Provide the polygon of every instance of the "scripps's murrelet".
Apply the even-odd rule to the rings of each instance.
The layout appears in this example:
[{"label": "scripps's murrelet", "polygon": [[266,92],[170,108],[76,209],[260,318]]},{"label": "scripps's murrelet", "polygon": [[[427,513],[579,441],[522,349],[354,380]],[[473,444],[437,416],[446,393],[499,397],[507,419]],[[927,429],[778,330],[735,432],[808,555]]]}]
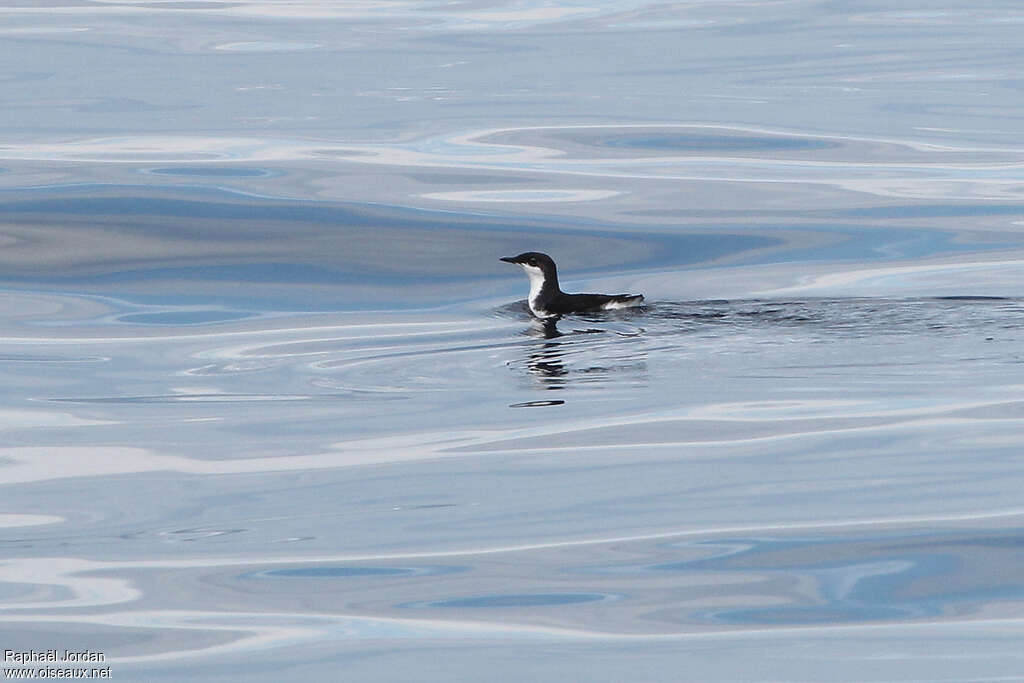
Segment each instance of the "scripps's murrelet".
[{"label": "scripps's murrelet", "polygon": [[536,252],[526,252],[514,257],[502,257],[501,261],[520,265],[526,273],[530,282],[528,305],[534,316],[541,319],[555,318],[564,314],[583,313],[626,308],[642,305],[644,299],[643,295],[620,294],[616,295],[592,294],[568,294],[561,291],[558,284],[557,269],[553,260],[547,254]]}]

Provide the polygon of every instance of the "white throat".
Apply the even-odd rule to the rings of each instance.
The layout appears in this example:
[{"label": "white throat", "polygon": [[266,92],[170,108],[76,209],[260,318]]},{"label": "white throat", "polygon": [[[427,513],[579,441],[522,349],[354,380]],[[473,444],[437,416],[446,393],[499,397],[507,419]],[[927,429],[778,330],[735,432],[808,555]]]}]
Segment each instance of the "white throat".
[{"label": "white throat", "polygon": [[536,301],[540,293],[545,281],[545,277],[543,271],[538,267],[521,264],[529,279],[530,285],[530,289],[528,297],[528,304],[532,312],[539,317],[546,317],[547,312],[542,309],[538,308]]}]

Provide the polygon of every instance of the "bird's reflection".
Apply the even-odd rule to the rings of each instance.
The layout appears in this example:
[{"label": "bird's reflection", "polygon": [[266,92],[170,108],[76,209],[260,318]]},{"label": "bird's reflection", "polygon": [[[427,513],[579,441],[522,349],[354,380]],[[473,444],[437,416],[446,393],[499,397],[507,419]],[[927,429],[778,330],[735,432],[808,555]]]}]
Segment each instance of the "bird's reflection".
[{"label": "bird's reflection", "polygon": [[546,389],[553,390],[563,389],[565,385],[565,379],[569,374],[562,361],[565,351],[560,343],[547,342],[538,349],[531,352],[527,360],[527,366],[531,374],[540,380]]},{"label": "bird's reflection", "polygon": [[[566,355],[561,343],[547,342],[538,349],[532,349],[526,360],[526,365],[530,374],[539,380],[545,389],[552,390],[559,390],[565,387],[565,379],[569,373],[561,359]],[[529,329],[525,332],[531,336],[550,340],[565,336],[557,327],[557,318],[540,320],[533,318]]]},{"label": "bird's reflection", "polygon": [[527,333],[531,336],[540,338],[551,339],[564,336],[562,332],[558,330],[557,325],[558,318],[550,318],[548,319],[533,319]]},{"label": "bird's reflection", "polygon": [[[538,347],[531,347],[525,361],[525,365],[530,376],[545,390],[563,390],[573,381],[593,382],[607,377],[611,373],[625,371],[632,373],[642,372],[647,368],[642,356],[629,358],[627,362],[609,366],[603,364],[586,367],[567,367],[570,362],[567,357],[571,354],[579,355],[583,351],[583,357],[591,356],[586,351],[594,351],[600,348],[592,345],[581,346],[582,340],[574,341],[580,335],[609,335],[609,330],[595,328],[575,329],[565,332],[558,329],[557,319],[531,321],[531,326],[526,331],[527,335],[546,340]],[[624,335],[632,337],[636,335]]]},{"label": "bird's reflection", "polygon": [[542,320],[535,319],[531,321],[531,325],[525,333],[531,336],[538,338],[551,339],[573,335],[588,334],[601,334],[606,332],[606,330],[594,328],[580,329],[572,330],[568,333],[564,333],[559,330],[557,326],[559,318],[551,318]]}]

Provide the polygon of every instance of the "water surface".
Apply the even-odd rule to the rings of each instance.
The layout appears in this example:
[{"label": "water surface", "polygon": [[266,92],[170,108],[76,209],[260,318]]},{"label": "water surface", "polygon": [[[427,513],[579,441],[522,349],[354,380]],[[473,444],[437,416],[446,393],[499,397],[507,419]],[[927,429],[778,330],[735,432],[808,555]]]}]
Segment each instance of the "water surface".
[{"label": "water surface", "polygon": [[[353,680],[983,681],[1019,678],[1024,604],[1020,446],[1024,408],[1024,226],[1017,6],[794,2],[399,4],[221,2],[67,2],[44,8],[12,5],[1,11],[0,260],[0,650],[98,650],[118,680],[321,680],[342,671]],[[537,324],[525,310],[526,278],[497,258],[532,249],[553,254],[568,291],[644,292],[645,308]]]}]

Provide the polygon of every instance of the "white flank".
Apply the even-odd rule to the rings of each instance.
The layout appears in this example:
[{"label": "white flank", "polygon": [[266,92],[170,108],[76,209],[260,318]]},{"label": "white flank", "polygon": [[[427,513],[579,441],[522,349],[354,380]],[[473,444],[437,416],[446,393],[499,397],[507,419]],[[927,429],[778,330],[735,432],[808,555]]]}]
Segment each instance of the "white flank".
[{"label": "white flank", "polygon": [[601,307],[605,310],[615,310],[629,308],[641,305],[642,303],[642,297],[638,296],[623,300],[614,300],[607,303]]}]

